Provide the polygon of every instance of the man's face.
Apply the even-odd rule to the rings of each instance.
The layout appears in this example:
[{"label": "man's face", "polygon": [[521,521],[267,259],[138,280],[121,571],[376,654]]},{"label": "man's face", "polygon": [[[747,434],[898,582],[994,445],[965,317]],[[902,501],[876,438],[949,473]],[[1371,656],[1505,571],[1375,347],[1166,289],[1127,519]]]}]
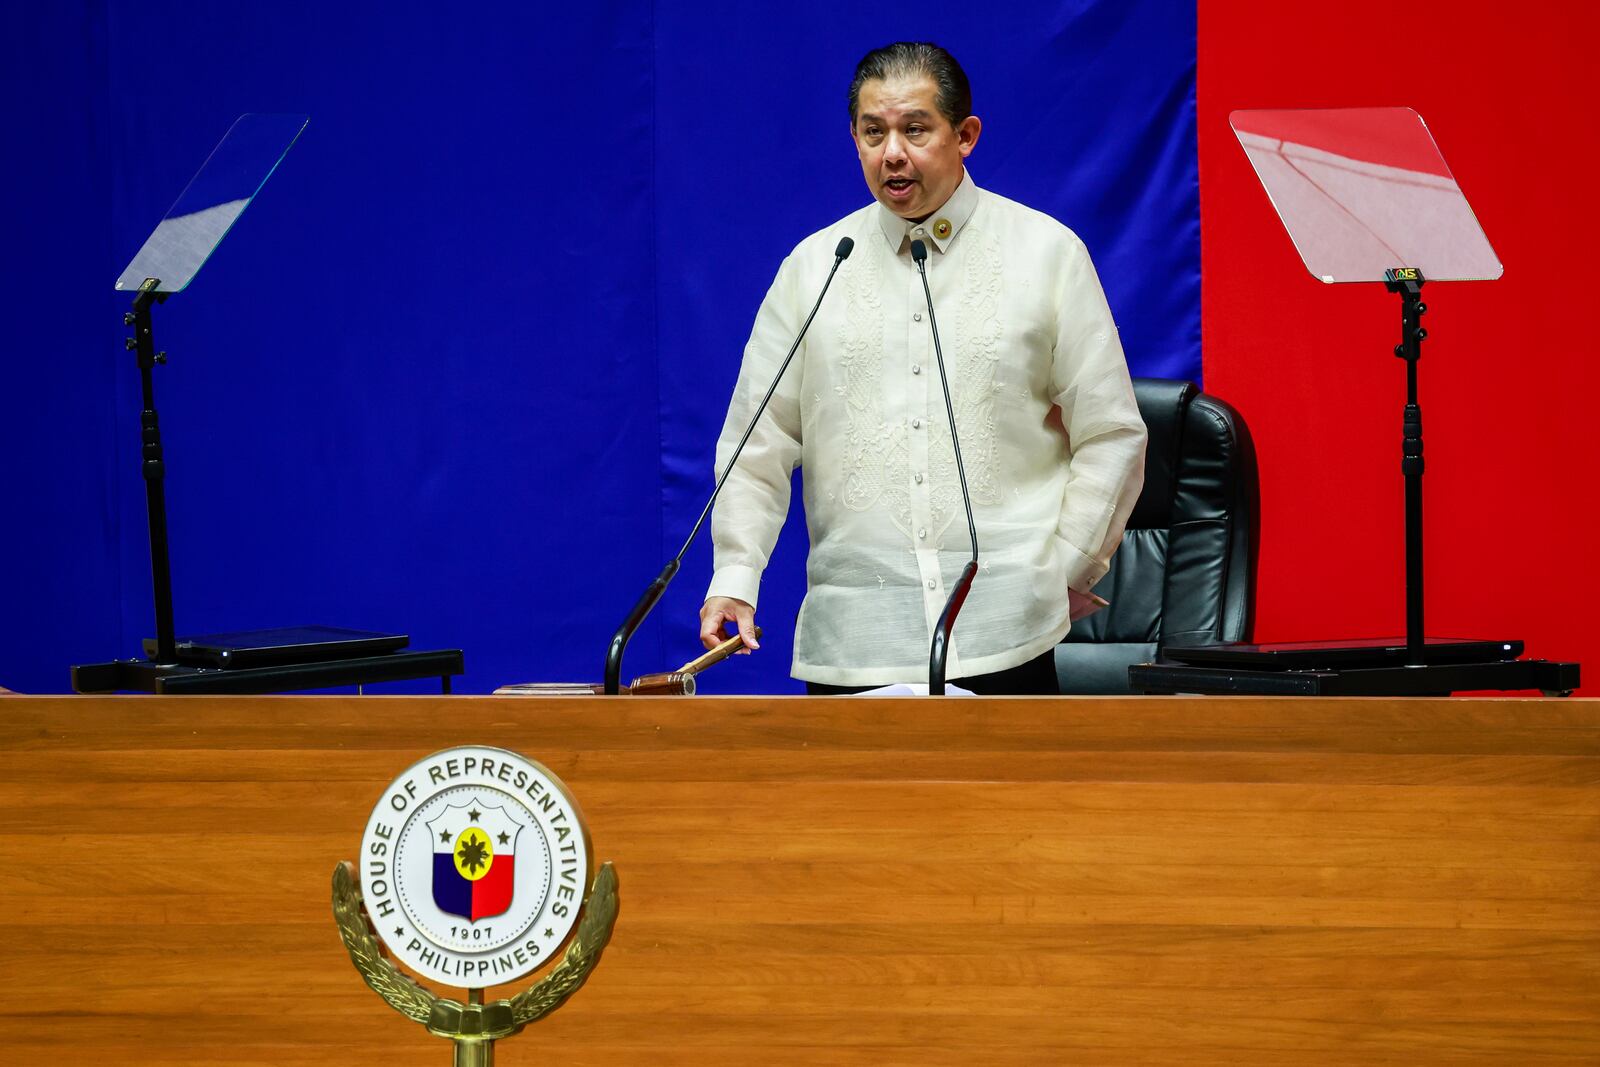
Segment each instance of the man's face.
[{"label": "man's face", "polygon": [[963,174],[963,159],[971,153],[982,127],[977,117],[971,115],[955,128],[937,109],[935,84],[927,75],[869,80],[860,87],[857,114],[852,132],[866,181],[876,199],[899,217],[918,221],[937,211],[958,187]]}]

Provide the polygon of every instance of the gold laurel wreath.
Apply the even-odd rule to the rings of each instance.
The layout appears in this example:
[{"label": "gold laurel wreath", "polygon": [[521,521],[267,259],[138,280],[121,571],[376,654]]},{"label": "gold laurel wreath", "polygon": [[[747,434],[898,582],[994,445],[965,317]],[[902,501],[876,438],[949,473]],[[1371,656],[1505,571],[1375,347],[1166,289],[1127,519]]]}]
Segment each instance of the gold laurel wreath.
[{"label": "gold laurel wreath", "polygon": [[353,865],[347,861],[337,864],[332,878],[334,915],[346,950],[365,982],[397,1012],[426,1026],[433,1034],[458,1040],[494,1040],[511,1035],[557,1009],[585,983],[610,939],[618,909],[616,873],[609,861],[603,864],[594,879],[577,932],[558,965],[541,980],[509,1000],[503,999],[487,1004],[464,1004],[438,996],[405,974],[385,956],[365,909]]}]

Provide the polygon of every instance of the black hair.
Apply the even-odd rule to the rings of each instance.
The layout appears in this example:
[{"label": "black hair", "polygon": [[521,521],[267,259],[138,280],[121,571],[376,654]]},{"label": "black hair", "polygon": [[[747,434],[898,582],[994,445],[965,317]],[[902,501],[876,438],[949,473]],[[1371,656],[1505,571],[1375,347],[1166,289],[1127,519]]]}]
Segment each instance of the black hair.
[{"label": "black hair", "polygon": [[972,114],[971,91],[967,76],[955,58],[941,46],[926,42],[897,42],[868,52],[859,62],[849,88],[848,101],[851,125],[856,121],[861,87],[868,81],[924,75],[934,81],[936,106],[954,128]]}]

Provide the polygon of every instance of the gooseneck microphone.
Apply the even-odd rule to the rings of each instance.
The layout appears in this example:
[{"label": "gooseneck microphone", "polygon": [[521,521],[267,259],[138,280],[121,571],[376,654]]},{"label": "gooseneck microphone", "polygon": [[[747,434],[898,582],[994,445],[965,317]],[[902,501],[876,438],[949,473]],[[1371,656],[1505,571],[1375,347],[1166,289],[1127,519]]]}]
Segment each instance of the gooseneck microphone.
[{"label": "gooseneck microphone", "polygon": [[929,695],[943,695],[945,690],[945,670],[950,634],[978,570],[978,542],[948,382],[926,270],[927,250],[923,240],[912,240],[911,253],[923,285],[936,356],[971,543],[971,556],[949,596],[936,624],[930,650]]},{"label": "gooseneck microphone", "polygon": [[605,671],[605,692],[609,695],[620,694],[622,659],[628,641],[660,599],[680,568],[682,560],[698,533],[760,418],[768,404],[815,316],[838,269],[853,250],[854,240],[847,236],[840,239],[835,249],[835,259],[817,299],[780,366],[772,382],[718,480],[710,497],[679,552],[650,584],[613,637],[607,655]]}]

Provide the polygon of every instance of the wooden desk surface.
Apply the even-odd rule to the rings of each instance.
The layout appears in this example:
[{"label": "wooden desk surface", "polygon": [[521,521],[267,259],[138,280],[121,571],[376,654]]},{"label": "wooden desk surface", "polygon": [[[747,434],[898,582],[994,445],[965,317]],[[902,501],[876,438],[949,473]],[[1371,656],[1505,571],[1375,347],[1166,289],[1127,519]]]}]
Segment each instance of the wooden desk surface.
[{"label": "wooden desk surface", "polygon": [[449,1049],[368,992],[344,954],[329,912],[329,874],[354,852],[380,789],[422,754],[463,742],[503,745],[548,764],[580,799],[598,857],[616,862],[623,901],[614,939],[592,981],[559,1013],[498,1047],[500,1064],[628,1064],[1597,1064],[1600,1045],[1600,701],[1190,698],[924,700],[767,698],[526,699],[477,697],[0,698],[0,1062],[445,1064]]}]

